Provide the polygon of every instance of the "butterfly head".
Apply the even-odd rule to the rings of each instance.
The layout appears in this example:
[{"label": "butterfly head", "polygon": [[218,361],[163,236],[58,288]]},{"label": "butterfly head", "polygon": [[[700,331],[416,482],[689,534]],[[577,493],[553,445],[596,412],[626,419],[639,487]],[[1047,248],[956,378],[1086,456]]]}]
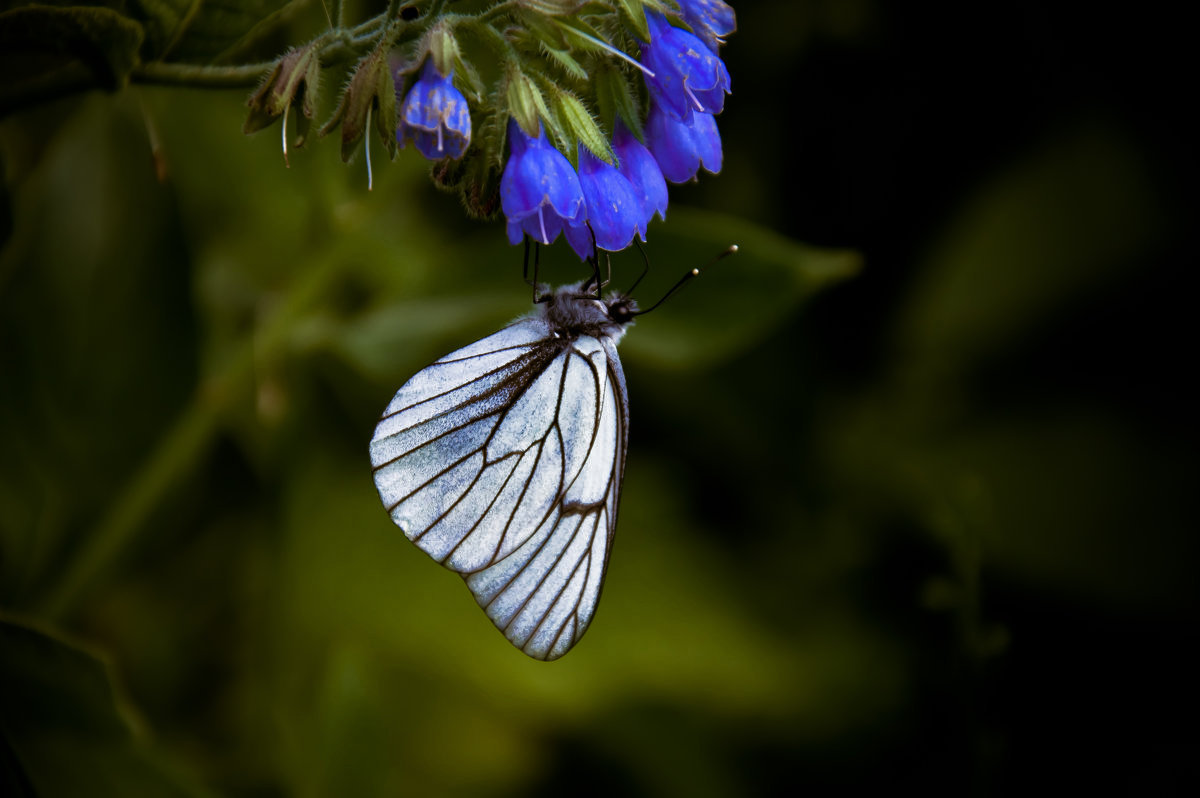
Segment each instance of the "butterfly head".
[{"label": "butterfly head", "polygon": [[633,299],[615,292],[603,299],[597,299],[594,283],[585,282],[560,287],[544,295],[545,301],[539,306],[551,329],[558,334],[571,338],[586,335],[616,339],[620,338],[637,313],[637,305]]},{"label": "butterfly head", "polygon": [[638,313],[638,306],[634,299],[618,292],[614,292],[607,297],[605,301],[609,318],[615,323],[627,327]]}]

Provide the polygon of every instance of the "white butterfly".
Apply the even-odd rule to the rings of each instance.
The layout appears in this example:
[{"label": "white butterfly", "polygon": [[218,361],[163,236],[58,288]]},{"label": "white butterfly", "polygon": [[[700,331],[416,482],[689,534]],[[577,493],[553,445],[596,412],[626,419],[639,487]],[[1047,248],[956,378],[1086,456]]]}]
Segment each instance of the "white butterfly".
[{"label": "white butterfly", "polygon": [[493,334],[448,355],[419,372],[397,392],[377,425],[370,447],[375,483],[391,518],[418,547],[463,578],[485,612],[512,643],[534,659],[555,660],[570,650],[586,632],[596,610],[613,538],[626,453],[629,422],[627,389],[616,346],[638,311],[634,301],[619,293],[599,300],[595,278],[537,297],[534,312]]}]

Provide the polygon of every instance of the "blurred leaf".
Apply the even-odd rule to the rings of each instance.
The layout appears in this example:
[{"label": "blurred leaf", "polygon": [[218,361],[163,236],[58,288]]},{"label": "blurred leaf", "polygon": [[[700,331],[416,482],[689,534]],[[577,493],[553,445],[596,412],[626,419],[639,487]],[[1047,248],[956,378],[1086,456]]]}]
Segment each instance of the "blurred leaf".
[{"label": "blurred leaf", "polygon": [[[856,274],[861,260],[853,251],[823,249],[796,242],[739,217],[672,206],[667,221],[650,229],[648,250],[652,276],[638,288],[639,303],[644,309],[657,300],[664,288],[691,268],[701,268],[701,279],[648,316],[639,319],[637,328],[622,340],[622,353],[632,358],[644,358],[658,366],[698,368],[707,367],[747,351],[767,337],[795,313],[799,306],[822,288]],[[740,250],[706,270],[705,266],[733,243]],[[626,265],[634,256],[625,253]]]},{"label": "blurred leaf", "polygon": [[[983,419],[946,441],[933,445],[910,465],[910,485],[916,495],[941,496],[941,503],[951,502],[954,518],[937,530],[950,540],[967,533],[980,537],[989,568],[1071,593],[1118,599],[1130,606],[1145,604],[1170,607],[1194,585],[1194,561],[1200,550],[1188,522],[1174,510],[1174,498],[1189,489],[1186,455],[1170,458],[1160,449],[1122,428],[1114,416],[1089,406],[1051,404],[1026,417]],[[980,490],[972,493],[957,487],[967,481],[980,484]]]},{"label": "blurred leaf", "polygon": [[205,63],[230,50],[262,29],[273,25],[286,10],[300,0],[249,0],[245,2],[216,4],[187,0],[141,0],[137,5],[147,30],[147,60],[153,59]]},{"label": "blurred leaf", "polygon": [[0,117],[10,108],[43,95],[52,97],[61,91],[76,87],[101,87],[111,91],[125,86],[132,71],[139,62],[139,49],[143,40],[143,29],[139,23],[113,9],[91,6],[58,7],[32,5],[0,11],[0,71],[4,76],[0,97]]},{"label": "blurred leaf", "polygon": [[20,768],[20,773],[0,772],[0,783],[29,785],[40,798],[79,796],[156,796],[195,795],[199,792],[181,785],[150,758],[135,738],[131,724],[124,718],[120,699],[115,695],[106,666],[95,656],[15,620],[0,618],[0,728],[13,757],[0,765]]},{"label": "blurred leaf", "polygon": [[[898,326],[895,347],[903,357],[924,359],[923,369],[935,365],[950,372],[970,367],[970,361],[1007,344],[1072,303],[1078,294],[1111,281],[1124,270],[1137,267],[1141,256],[1164,228],[1141,154],[1115,129],[1100,122],[1086,123],[1041,143],[1029,156],[981,187],[947,226],[925,262],[911,302]],[[908,372],[913,364],[902,360],[896,367]]]},{"label": "blurred leaf", "polygon": [[[736,240],[742,249],[705,272],[706,278],[637,323],[639,328],[622,340],[622,354],[677,368],[700,368],[734,356],[759,342],[792,315],[803,301],[823,287],[856,273],[859,257],[850,251],[824,250],[791,241],[743,220],[686,209],[673,209],[671,222],[655,228],[652,235],[651,274],[637,292],[645,308],[656,298],[652,291],[666,290],[668,277],[673,279],[691,266],[701,266]],[[315,322],[298,334],[307,347],[326,347],[373,381],[389,385],[413,370],[531,310],[528,291],[518,277],[519,248],[498,246],[486,239],[474,245],[460,245],[445,255],[448,262],[467,263],[493,258],[492,252],[511,259],[511,269],[498,271],[488,280],[495,285],[488,294],[462,293],[416,299],[404,298],[346,321]],[[543,256],[543,280],[581,279],[587,272],[577,263],[565,278],[561,254],[552,247]],[[632,250],[615,256],[613,289],[632,281],[641,264]]]},{"label": "blurred leaf", "polygon": [[386,384],[396,380],[398,364],[417,364],[418,368],[445,353],[465,344],[466,331],[478,328],[492,320],[497,329],[515,313],[503,311],[505,303],[492,294],[475,296],[435,297],[392,304],[369,312],[345,324],[324,324],[297,333],[311,344],[322,343],[372,381]]},{"label": "blurred leaf", "polygon": [[543,766],[548,741],[565,734],[606,736],[616,756],[633,767],[644,754],[622,743],[621,712],[640,715],[640,702],[651,696],[656,706],[723,719],[723,725],[783,718],[816,737],[835,736],[869,724],[900,701],[906,670],[889,643],[846,609],[826,603],[821,623],[783,641],[739,593],[739,577],[717,551],[695,534],[700,520],[689,513],[669,462],[648,462],[644,453],[630,471],[615,555],[596,624],[577,650],[556,663],[533,662],[499,636],[459,578],[428,559],[388,519],[371,482],[365,445],[351,448],[313,429],[305,439],[295,439],[286,479],[284,542],[277,564],[279,621],[272,626],[278,664],[261,678],[290,733],[278,743],[293,792],[318,783],[322,794],[388,795],[405,788],[455,794],[506,794],[516,790]]},{"label": "blurred leaf", "polygon": [[[1071,340],[1072,352],[1051,375],[1038,375],[1027,363],[1029,346],[1046,347],[1039,333],[1140,269],[1163,228],[1153,187],[1138,152],[1111,125],[1092,121],[1042,141],[1015,166],[982,185],[935,245],[896,327],[890,377],[882,390],[834,410],[846,420],[824,427],[836,437],[827,445],[848,495],[874,497],[881,507],[894,500],[953,549],[973,535],[982,541],[985,566],[1059,590],[1134,602],[1167,602],[1188,584],[1186,569],[1179,567],[1179,540],[1190,539],[1172,512],[1171,494],[1185,488],[1180,469],[1187,458],[1136,436],[1098,396],[1076,395],[1070,387],[1071,357],[1091,358],[1090,341]],[[1030,407],[997,405],[986,386],[1038,398]],[[998,373],[980,383],[989,367]]]},{"label": "blurred leaf", "polygon": [[6,385],[0,393],[0,436],[11,455],[0,463],[0,602],[21,607],[59,575],[63,554],[76,552],[78,537],[93,525],[173,417],[195,383],[195,361],[188,257],[179,244],[179,220],[170,188],[156,181],[141,115],[135,103],[96,96],[85,100],[20,187],[20,206],[27,219],[0,254],[0,272],[6,276],[0,299],[0,364]]}]

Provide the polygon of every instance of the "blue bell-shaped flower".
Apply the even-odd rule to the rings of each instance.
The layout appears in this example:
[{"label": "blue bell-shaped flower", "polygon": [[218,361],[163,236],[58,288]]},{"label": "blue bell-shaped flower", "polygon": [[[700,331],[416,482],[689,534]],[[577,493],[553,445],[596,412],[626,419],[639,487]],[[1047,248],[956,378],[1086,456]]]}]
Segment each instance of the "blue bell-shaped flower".
[{"label": "blue bell-shaped flower", "polygon": [[655,75],[644,77],[652,99],[677,119],[689,122],[692,112],[719,114],[723,109],[725,95],[730,92],[730,76],[723,62],[697,36],[680,28],[673,27],[661,14],[649,12],[646,16],[650,31],[651,40],[642,46],[641,64]]},{"label": "blue bell-shaped flower", "polygon": [[639,232],[642,213],[642,204],[629,181],[612,165],[597,157],[580,144],[578,157],[579,177],[587,207],[587,224],[571,225],[566,228],[566,236],[575,252],[583,259],[593,255],[592,234],[594,234],[596,248],[612,251],[619,251],[629,246],[635,234]]},{"label": "blue bell-shaped flower", "polygon": [[402,148],[410,139],[426,159],[461,158],[469,145],[471,137],[471,121],[467,101],[452,83],[452,73],[443,77],[434,65],[433,58],[428,58],[418,79],[411,87],[400,106],[398,117],[397,139]]},{"label": "blue bell-shaped flower", "polygon": [[536,137],[529,137],[514,120],[510,119],[508,130],[510,145],[510,155],[501,178],[500,192],[502,209],[507,219],[507,234],[511,243],[519,244],[525,234],[546,246],[556,239],[565,226],[582,226],[586,218],[586,206],[579,178],[567,158],[550,144],[541,126]]},{"label": "blue bell-shaped flower", "polygon": [[715,54],[724,42],[723,38],[736,31],[736,19],[734,9],[722,0],[678,0],[682,17],[691,28],[697,37],[704,41],[711,51]]},{"label": "blue bell-shaped flower", "polygon": [[618,119],[613,140],[613,146],[619,160],[618,170],[630,183],[640,203],[641,211],[638,227],[641,239],[645,241],[649,223],[656,212],[664,221],[668,203],[668,191],[661,167],[648,149]]},{"label": "blue bell-shaped flower", "polygon": [[702,113],[694,113],[690,121],[680,121],[656,104],[652,104],[646,126],[647,145],[667,180],[676,183],[686,182],[695,177],[701,164],[711,173],[717,173],[722,169],[723,156],[720,135],[713,115]]}]

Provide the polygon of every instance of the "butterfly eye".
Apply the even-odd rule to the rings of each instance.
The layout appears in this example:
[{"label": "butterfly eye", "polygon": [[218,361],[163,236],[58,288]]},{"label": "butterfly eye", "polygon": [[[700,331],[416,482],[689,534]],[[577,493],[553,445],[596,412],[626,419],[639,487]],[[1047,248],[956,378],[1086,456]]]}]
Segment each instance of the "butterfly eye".
[{"label": "butterfly eye", "polygon": [[632,320],[636,314],[636,305],[632,300],[622,297],[609,306],[608,313],[611,320],[619,324],[625,324]]}]

